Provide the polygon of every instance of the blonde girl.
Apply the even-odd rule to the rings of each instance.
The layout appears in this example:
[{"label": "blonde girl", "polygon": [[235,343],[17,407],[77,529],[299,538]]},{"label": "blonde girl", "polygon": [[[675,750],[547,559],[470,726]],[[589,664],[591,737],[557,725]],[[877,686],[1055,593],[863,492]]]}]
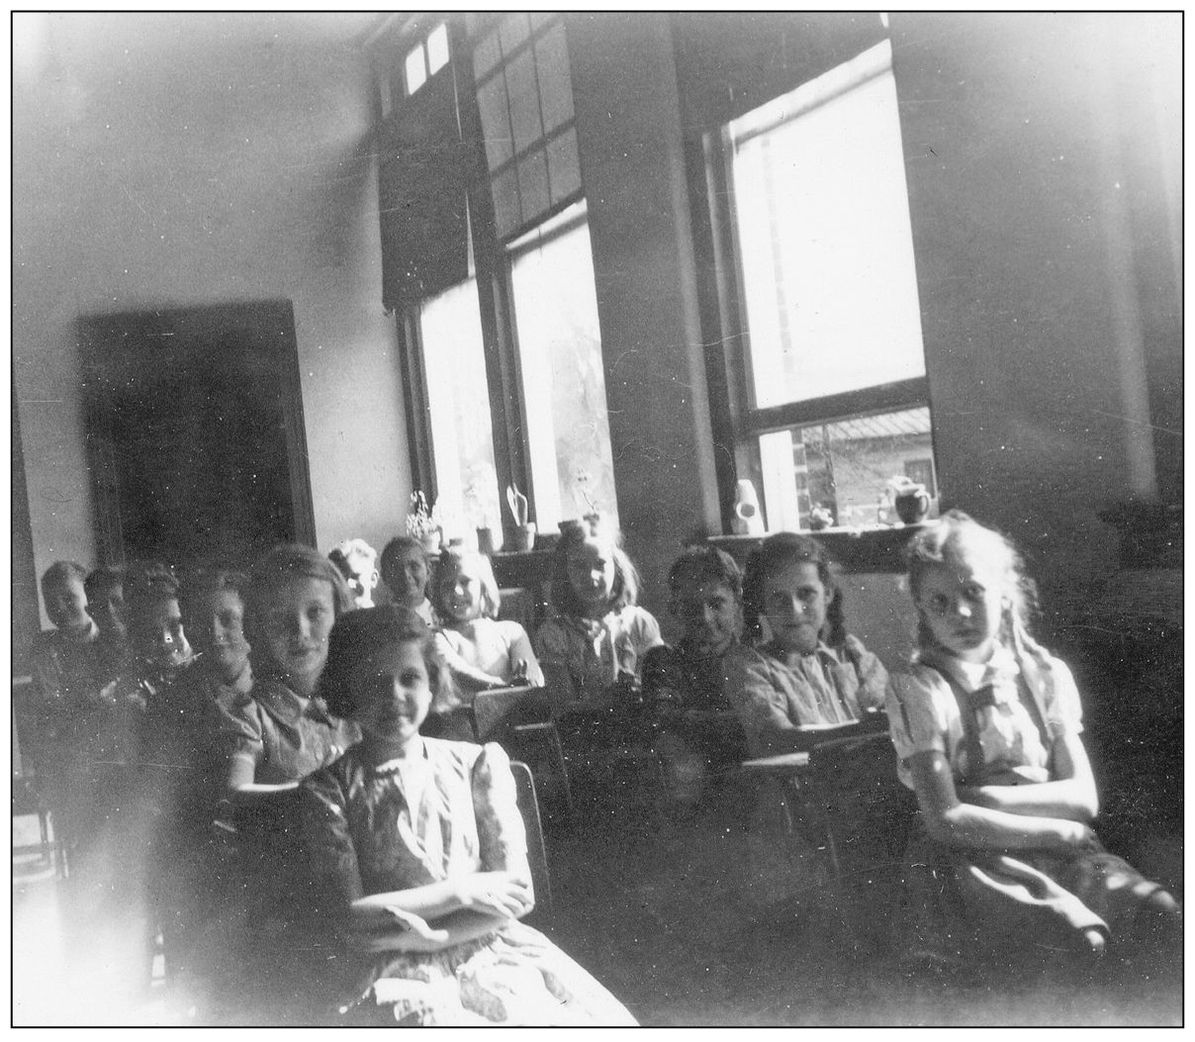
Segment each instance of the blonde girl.
[{"label": "blonde girl", "polygon": [[542,686],[544,677],[526,632],[518,622],[497,619],[500,602],[500,594],[489,558],[483,554],[451,548],[442,554],[435,583],[434,606],[442,625],[436,636],[436,647],[449,669],[458,691],[466,698],[478,690],[522,684]]},{"label": "blonde girl", "polygon": [[926,961],[958,965],[978,952],[1003,952],[1019,963],[1034,952],[1052,953],[1062,949],[1095,954],[1134,935],[1154,943],[1153,930],[1180,922],[1175,898],[1103,848],[1091,827],[1099,806],[1091,767],[1081,739],[1083,710],[1070,669],[1031,639],[1026,625],[1034,590],[1010,541],[961,512],[952,510],[935,527],[915,537],[908,551],[910,591],[918,613],[919,648],[908,670],[891,677],[887,709],[902,782],[915,792],[921,816],[907,855],[905,942]]},{"label": "blonde girl", "polygon": [[647,650],[663,643],[657,621],[650,613],[636,604],[640,579],[632,562],[618,544],[617,535],[596,522],[587,521],[565,530],[555,550],[551,596],[554,615],[538,629],[534,644],[552,696],[565,708],[603,709],[616,702],[616,681],[637,679]]}]

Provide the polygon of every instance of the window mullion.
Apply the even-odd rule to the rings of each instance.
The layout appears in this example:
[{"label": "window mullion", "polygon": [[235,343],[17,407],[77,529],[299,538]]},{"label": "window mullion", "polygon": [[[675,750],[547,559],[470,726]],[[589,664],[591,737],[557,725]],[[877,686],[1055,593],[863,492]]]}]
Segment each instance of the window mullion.
[{"label": "window mullion", "polygon": [[703,326],[715,442],[728,450],[715,455],[724,530],[730,531],[734,508],[736,479],[751,479],[756,488],[762,488],[762,469],[758,441],[740,437],[743,410],[749,406],[750,366],[741,273],[731,270],[739,257],[733,195],[729,189],[729,169],[721,136],[712,132],[693,144],[690,176],[706,206],[693,206],[693,214],[708,214],[709,223],[701,237],[706,253],[706,297],[715,305],[704,315]]},{"label": "window mullion", "polygon": [[[462,24],[452,24],[452,52],[460,58],[451,63],[454,70],[459,115],[463,140],[472,143],[473,161],[467,186],[487,380],[489,391],[492,433],[500,503],[504,501],[503,490],[513,482],[535,503],[525,439],[526,428],[512,314],[507,266],[496,232],[493,203],[480,112],[469,47]],[[501,521],[506,545],[514,541],[514,520],[503,510]]]}]

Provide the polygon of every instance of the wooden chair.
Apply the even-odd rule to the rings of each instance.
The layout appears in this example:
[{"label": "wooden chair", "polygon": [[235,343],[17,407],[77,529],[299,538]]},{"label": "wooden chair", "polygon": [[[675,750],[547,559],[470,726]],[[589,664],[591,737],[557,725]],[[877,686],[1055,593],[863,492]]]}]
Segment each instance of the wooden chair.
[{"label": "wooden chair", "polygon": [[54,815],[50,804],[34,775],[13,773],[12,778],[12,817],[36,816],[38,820],[40,840],[37,844],[13,845],[12,852],[14,860],[27,854],[36,853],[40,864],[53,869],[56,876],[62,879],[69,878],[69,868],[66,845],[62,835],[60,822]]},{"label": "wooden chair", "polygon": [[533,775],[527,764],[519,761],[511,761],[511,769],[515,780],[517,805],[523,818],[527,837],[527,851],[536,903],[536,907],[529,917],[541,922],[551,917],[553,910],[553,904],[547,855],[538,800]]},{"label": "wooden chair", "polygon": [[[70,873],[62,818],[54,814],[50,800],[21,743],[21,725],[27,717],[27,713],[33,697],[33,683],[30,677],[13,678],[13,693],[11,707],[12,739],[12,817],[37,816],[40,842],[32,845],[13,846],[12,854],[15,858],[32,853],[38,854],[38,862],[54,870],[56,877],[66,879]],[[18,705],[21,709],[21,723],[18,719]]]}]

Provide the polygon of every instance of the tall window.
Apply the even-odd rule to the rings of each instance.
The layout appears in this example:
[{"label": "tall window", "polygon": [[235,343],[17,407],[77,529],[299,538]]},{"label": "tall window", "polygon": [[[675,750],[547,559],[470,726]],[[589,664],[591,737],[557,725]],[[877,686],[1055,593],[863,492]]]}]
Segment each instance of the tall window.
[{"label": "tall window", "polygon": [[617,520],[612,460],[590,240],[582,202],[511,247],[511,274],[526,411],[530,464],[534,483],[538,523],[543,527],[596,510]]},{"label": "tall window", "polygon": [[[469,537],[474,526],[511,524],[503,493],[511,483],[532,493],[530,518],[544,531],[594,510],[617,517],[592,256],[581,181],[565,25],[560,15],[539,12],[478,14],[442,23],[422,15],[404,19],[375,47],[374,62],[397,107],[380,106],[384,164],[381,179],[384,275],[393,275],[386,301],[400,311],[414,470],[425,492],[432,492],[453,536]],[[402,92],[394,90],[396,66],[403,70]]]},{"label": "tall window", "polygon": [[740,435],[755,440],[764,490],[766,514],[770,529],[807,527],[812,509],[822,506],[839,525],[861,525],[886,520],[889,483],[906,474],[905,461],[923,464],[912,472],[933,477],[923,350],[906,185],[890,47],[887,41],[730,123],[724,133],[739,279],[741,317],[748,333],[739,382],[745,405]]}]

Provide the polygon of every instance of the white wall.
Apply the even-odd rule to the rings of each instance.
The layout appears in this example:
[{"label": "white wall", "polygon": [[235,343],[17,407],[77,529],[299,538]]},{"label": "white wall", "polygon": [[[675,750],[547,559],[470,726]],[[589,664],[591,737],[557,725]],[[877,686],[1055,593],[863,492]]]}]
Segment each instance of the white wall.
[{"label": "white wall", "polygon": [[74,321],[80,314],[285,298],[294,305],[317,535],[321,549],[350,534],[379,545],[398,530],[409,489],[408,456],[393,322],[382,311],[375,171],[369,148],[369,100],[364,61],[351,42],[374,16],[257,14],[60,14],[14,16],[14,194],[13,345],[38,573],[56,558],[93,559],[92,512]]}]

